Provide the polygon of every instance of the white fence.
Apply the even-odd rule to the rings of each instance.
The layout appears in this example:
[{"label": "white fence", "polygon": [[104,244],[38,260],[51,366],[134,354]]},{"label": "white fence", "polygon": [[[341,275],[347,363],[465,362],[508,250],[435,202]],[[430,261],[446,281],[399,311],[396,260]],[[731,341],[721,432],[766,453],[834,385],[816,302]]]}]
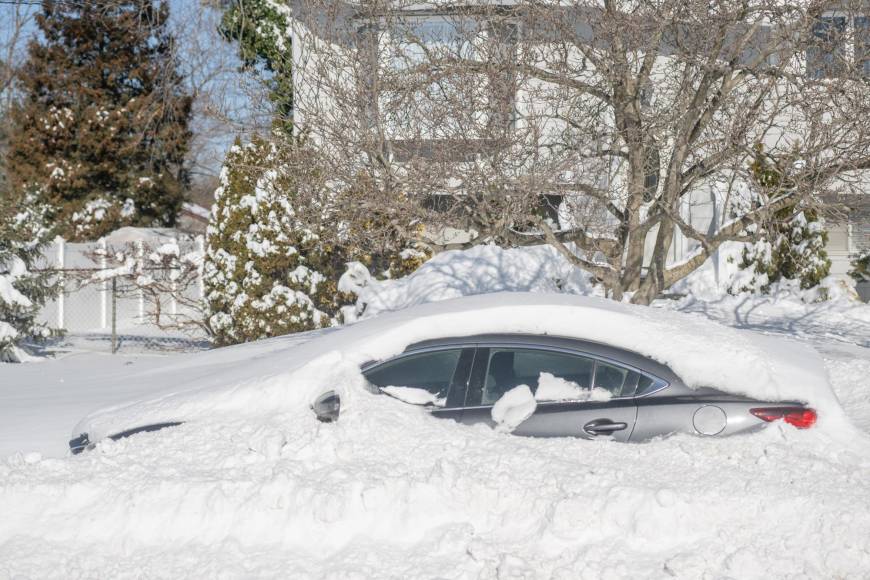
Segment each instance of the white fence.
[{"label": "white fence", "polygon": [[[76,348],[117,351],[203,348],[207,346],[205,334],[157,327],[148,312],[154,306],[147,301],[144,292],[134,284],[132,279],[113,266],[112,255],[129,249],[131,244],[124,241],[101,240],[96,242],[69,243],[59,239],[46,248],[40,267],[56,273],[63,290],[43,307],[38,319],[51,328],[62,330],[64,335],[63,341]],[[136,241],[141,251],[150,243],[176,243],[180,253],[203,252],[203,236],[193,238],[180,234],[176,238],[164,233],[160,236]],[[196,316],[196,312],[183,312],[175,294],[167,293],[161,300],[161,306],[169,317],[180,314]],[[185,297],[200,300],[204,297],[201,273],[196,283],[180,290]]]}]

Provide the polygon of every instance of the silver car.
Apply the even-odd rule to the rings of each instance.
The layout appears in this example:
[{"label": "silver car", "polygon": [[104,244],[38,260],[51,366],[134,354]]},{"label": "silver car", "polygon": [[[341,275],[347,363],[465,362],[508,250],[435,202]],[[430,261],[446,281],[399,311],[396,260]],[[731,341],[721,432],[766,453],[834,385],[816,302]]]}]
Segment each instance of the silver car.
[{"label": "silver car", "polygon": [[[361,368],[373,391],[405,400],[423,401],[433,415],[468,424],[487,424],[493,426],[492,408],[502,395],[520,385],[526,385],[536,393],[542,373],[546,373],[587,391],[606,392],[606,397],[575,397],[538,401],[533,414],[512,431],[518,435],[545,437],[609,438],[618,441],[643,441],[657,436],[679,432],[710,436],[723,436],[755,430],[773,421],[782,420],[799,428],[808,428],[816,422],[816,412],[802,403],[761,401],[708,388],[690,388],[667,367],[639,354],[606,345],[574,339],[535,335],[487,335],[426,341],[412,346],[395,358],[367,363]],[[323,421],[338,420],[340,412],[340,398],[335,392],[329,392],[320,397],[313,406],[314,413]],[[410,398],[396,395],[418,389],[420,396]]]},{"label": "silver car", "polygon": [[[433,415],[464,423],[495,425],[492,408],[505,393],[523,384],[538,395],[542,372],[574,386],[574,392],[605,392],[607,397],[568,397],[537,401],[533,414],[511,431],[516,435],[545,437],[607,438],[618,441],[643,441],[657,436],[680,432],[719,437],[754,430],[779,419],[799,428],[809,428],[816,422],[816,412],[802,403],[760,401],[707,388],[689,388],[669,368],[637,353],[593,342],[542,335],[489,335],[433,340],[413,345],[394,358],[362,364],[362,370],[373,392],[425,405]],[[321,421],[332,422],[340,418],[341,401],[338,394],[331,390],[317,399],[311,408]],[[182,424],[175,421],[135,427],[109,436],[113,441]],[[73,455],[95,446],[85,432],[68,442]]]}]

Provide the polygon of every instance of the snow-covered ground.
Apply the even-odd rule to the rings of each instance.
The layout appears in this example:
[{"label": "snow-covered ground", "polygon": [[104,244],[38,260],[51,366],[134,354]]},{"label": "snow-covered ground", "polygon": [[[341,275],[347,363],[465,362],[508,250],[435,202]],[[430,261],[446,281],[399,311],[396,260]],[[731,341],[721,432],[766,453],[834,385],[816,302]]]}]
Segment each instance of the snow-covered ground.
[{"label": "snow-covered ground", "polygon": [[[675,436],[643,444],[519,438],[483,427],[473,428],[435,419],[395,399],[365,395],[336,352],[301,373],[289,371],[305,337],[287,337],[219,351],[163,357],[67,356],[59,360],[0,367],[0,454],[19,451],[0,462],[0,578],[282,577],[303,578],[866,578],[870,569],[870,405],[870,307],[844,302],[805,304],[790,296],[699,298],[698,291],[690,297],[656,304],[657,308],[685,312],[652,319],[686,322],[674,328],[710,329],[684,370],[697,373],[723,363],[702,358],[710,344],[722,339],[722,351],[741,354],[727,384],[767,361],[758,333],[784,335],[816,350],[847,415],[862,432],[823,427],[802,431],[777,424],[760,433],[723,439]],[[410,278],[368,286],[363,316],[462,295],[503,290],[589,292],[587,284],[545,249],[515,252],[485,248],[438,257]],[[198,390],[143,406],[146,413],[175,408],[195,415],[206,393],[221,393],[196,420],[176,428],[100,445],[94,452],[74,457],[59,457],[74,424],[98,406],[179,391],[186,384]],[[346,388],[351,401],[336,424],[318,424],[303,404],[316,384]],[[96,414],[90,425],[111,424],[111,414]],[[114,411],[134,418],[143,405]],[[663,357],[668,345],[653,345]]]}]

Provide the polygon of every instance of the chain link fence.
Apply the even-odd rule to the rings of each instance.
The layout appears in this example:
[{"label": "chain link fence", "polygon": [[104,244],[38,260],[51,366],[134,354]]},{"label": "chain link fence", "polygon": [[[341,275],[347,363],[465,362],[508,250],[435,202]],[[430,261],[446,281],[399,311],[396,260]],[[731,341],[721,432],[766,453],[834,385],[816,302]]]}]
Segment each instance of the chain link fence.
[{"label": "chain link fence", "polygon": [[[70,244],[58,238],[45,252],[40,268],[54,273],[62,289],[54,299],[48,302],[40,313],[39,321],[60,332],[57,338],[52,339],[53,345],[72,349],[116,353],[179,352],[201,350],[209,347],[208,333],[191,325],[172,324],[177,319],[193,320],[203,315],[190,306],[201,301],[204,294],[201,270],[193,282],[161,294],[144,289],[136,278],[160,274],[169,279],[172,273],[161,267],[140,268],[135,273],[112,264],[118,249],[105,241]],[[175,246],[180,254],[203,254],[203,240],[201,236],[191,237],[162,235],[155,240],[167,248]],[[161,311],[163,324],[155,320],[155,309]],[[142,241],[137,241],[141,253],[147,251]]]}]

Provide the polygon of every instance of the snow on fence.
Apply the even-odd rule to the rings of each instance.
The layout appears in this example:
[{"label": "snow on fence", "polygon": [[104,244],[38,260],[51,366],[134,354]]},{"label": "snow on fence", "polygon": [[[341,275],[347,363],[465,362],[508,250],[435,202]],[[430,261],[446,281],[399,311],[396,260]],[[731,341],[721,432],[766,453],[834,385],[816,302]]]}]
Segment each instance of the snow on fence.
[{"label": "snow on fence", "polygon": [[[163,229],[159,236],[135,241],[104,239],[94,242],[70,243],[59,238],[45,250],[40,268],[56,273],[63,291],[46,304],[39,316],[39,321],[63,332],[58,341],[73,348],[114,352],[122,351],[185,350],[208,348],[206,332],[198,331],[189,324],[184,326],[172,323],[180,318],[192,320],[200,316],[190,305],[201,300],[204,294],[201,269],[196,270],[194,282],[161,294],[144,289],[130,270],[117,266],[118,254],[131,247],[140,249],[140,255],[147,251],[149,241],[156,241],[168,247],[177,246],[178,255],[202,255],[204,242],[202,236],[192,237],[179,234],[177,238]],[[157,324],[154,315],[155,306],[163,311],[162,324]],[[167,270],[158,265],[145,270]]]}]

